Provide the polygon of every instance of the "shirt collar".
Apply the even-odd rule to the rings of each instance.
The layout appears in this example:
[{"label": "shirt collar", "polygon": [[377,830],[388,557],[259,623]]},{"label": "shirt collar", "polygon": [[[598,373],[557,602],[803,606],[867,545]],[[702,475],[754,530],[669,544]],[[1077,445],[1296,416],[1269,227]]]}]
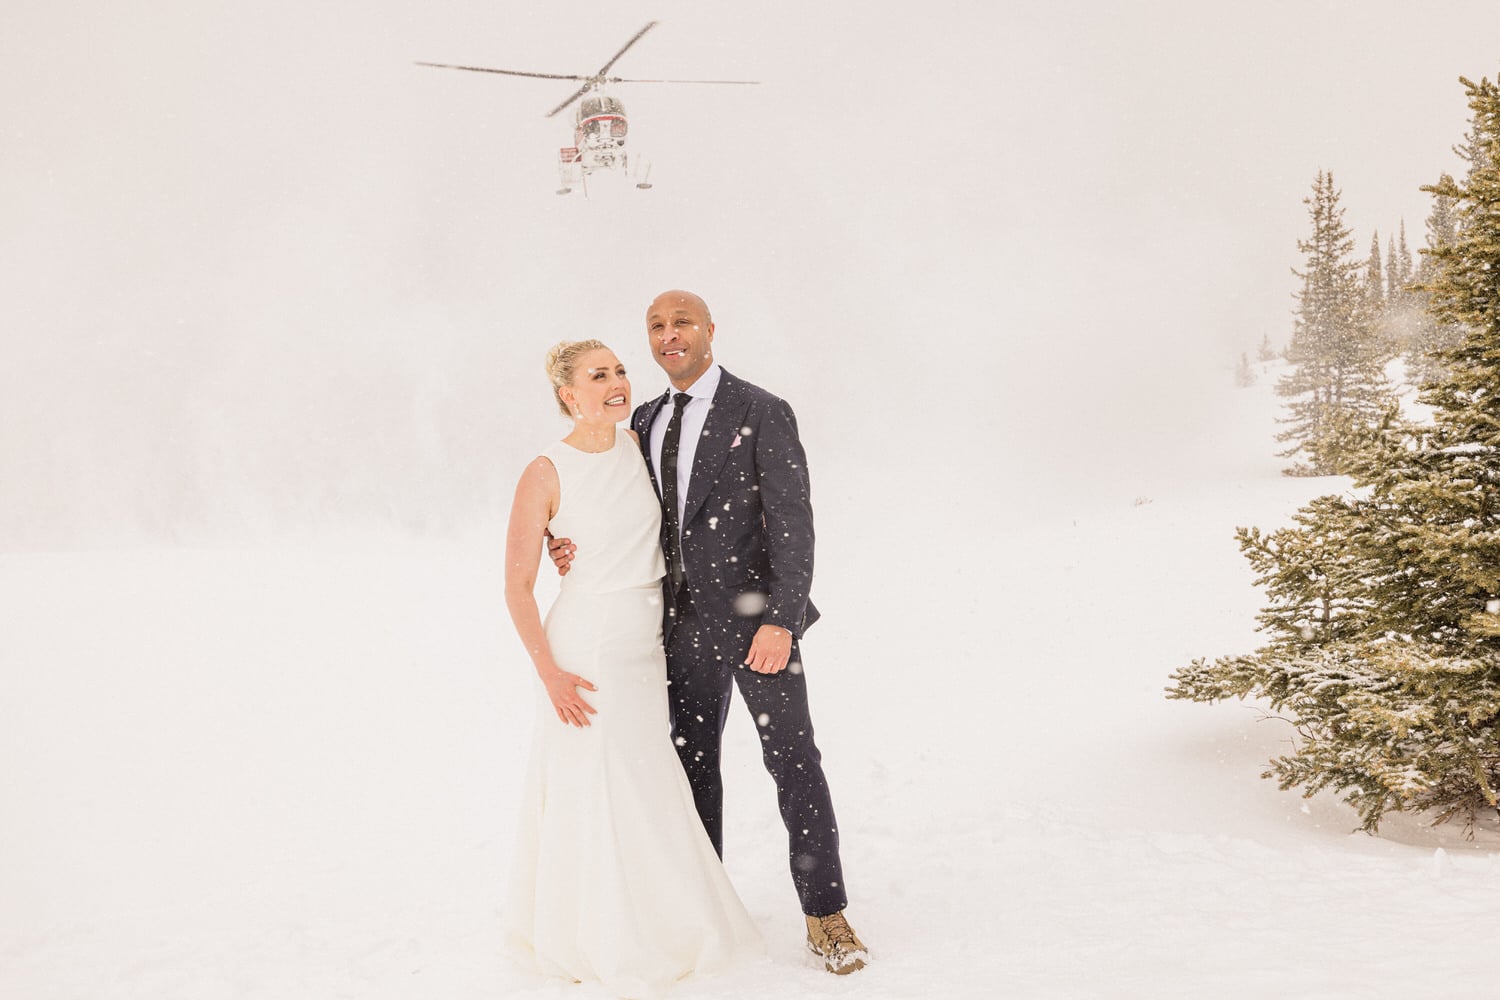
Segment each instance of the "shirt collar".
[{"label": "shirt collar", "polygon": [[[723,369],[714,361],[705,372],[686,390],[687,394],[695,399],[700,398],[706,398],[712,400],[717,390]],[[671,396],[675,395],[678,390],[669,386]]]}]

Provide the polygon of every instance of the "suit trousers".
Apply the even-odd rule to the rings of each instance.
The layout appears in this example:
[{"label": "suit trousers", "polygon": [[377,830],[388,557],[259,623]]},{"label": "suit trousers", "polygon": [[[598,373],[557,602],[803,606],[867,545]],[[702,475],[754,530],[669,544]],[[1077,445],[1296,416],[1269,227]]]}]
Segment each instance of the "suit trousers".
[{"label": "suit trousers", "polygon": [[839,852],[839,836],[830,795],[815,742],[798,644],[794,639],[789,666],[776,674],[760,674],[743,665],[759,623],[756,618],[709,619],[690,606],[683,607],[666,643],[673,742],[690,783],[700,817],[717,852],[723,854],[723,789],[720,763],[722,735],[735,684],[759,733],[764,765],[775,781],[780,812],[788,833],[789,867],[804,913],[819,916],[841,911],[847,904]]}]

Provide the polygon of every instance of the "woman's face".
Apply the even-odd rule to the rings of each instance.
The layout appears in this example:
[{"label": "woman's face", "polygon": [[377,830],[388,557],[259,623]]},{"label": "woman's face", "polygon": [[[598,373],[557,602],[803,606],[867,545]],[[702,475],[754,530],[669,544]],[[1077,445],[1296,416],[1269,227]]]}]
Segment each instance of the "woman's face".
[{"label": "woman's face", "polygon": [[572,382],[559,393],[578,419],[593,422],[618,422],[631,414],[631,387],[623,365],[609,349],[597,349],[588,352],[579,358]]}]

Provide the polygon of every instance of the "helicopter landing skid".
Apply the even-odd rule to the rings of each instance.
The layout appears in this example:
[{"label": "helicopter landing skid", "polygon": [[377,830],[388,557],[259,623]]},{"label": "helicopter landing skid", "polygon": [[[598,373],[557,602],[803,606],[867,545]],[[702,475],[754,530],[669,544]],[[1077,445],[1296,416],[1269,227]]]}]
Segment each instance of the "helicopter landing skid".
[{"label": "helicopter landing skid", "polygon": [[635,181],[635,189],[648,190],[654,186],[650,181],[651,163],[640,156],[632,160],[623,154],[606,162],[596,162],[576,155],[573,149],[563,149],[559,164],[559,187],[555,193],[560,196],[571,194],[575,188],[581,188],[584,199],[589,199],[590,178],[595,172],[617,177],[622,181]]}]

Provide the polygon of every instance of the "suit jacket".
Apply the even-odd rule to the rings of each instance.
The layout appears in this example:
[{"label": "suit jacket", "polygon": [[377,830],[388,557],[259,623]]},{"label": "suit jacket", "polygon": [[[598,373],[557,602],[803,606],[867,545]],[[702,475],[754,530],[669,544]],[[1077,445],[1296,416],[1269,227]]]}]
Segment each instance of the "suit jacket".
[{"label": "suit jacket", "polygon": [[[749,617],[786,628],[798,637],[820,617],[809,596],[813,570],[814,534],[807,463],[790,405],[770,393],[723,370],[697,449],[687,492],[681,530],[686,583],[696,613],[708,622]],[[650,427],[673,393],[670,388],[663,395],[638,407],[631,418],[660,498],[658,472],[650,465]]]}]

